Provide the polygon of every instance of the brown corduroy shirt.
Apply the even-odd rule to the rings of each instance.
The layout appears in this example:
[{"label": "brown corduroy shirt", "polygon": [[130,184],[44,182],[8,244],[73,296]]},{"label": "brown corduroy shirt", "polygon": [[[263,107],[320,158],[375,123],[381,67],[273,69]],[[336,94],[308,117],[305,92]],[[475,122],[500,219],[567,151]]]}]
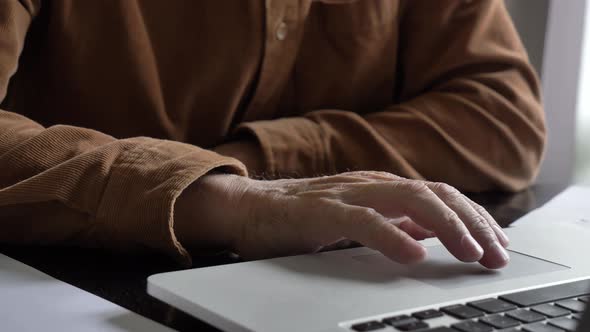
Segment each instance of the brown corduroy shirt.
[{"label": "brown corduroy shirt", "polygon": [[188,264],[190,257],[175,237],[173,225],[174,201],[186,186],[213,169],[247,176],[247,168],[239,160],[212,152],[226,143],[254,142],[257,149],[242,161],[253,160],[265,165],[261,171],[270,176],[315,176],[350,170],[383,170],[407,177],[447,182],[465,190],[522,189],[535,177],[546,138],[538,83],[502,0],[217,0],[213,1],[173,0],[51,0],[1,0],[0,9],[0,242],[7,243],[71,244],[134,251],[156,250]]}]

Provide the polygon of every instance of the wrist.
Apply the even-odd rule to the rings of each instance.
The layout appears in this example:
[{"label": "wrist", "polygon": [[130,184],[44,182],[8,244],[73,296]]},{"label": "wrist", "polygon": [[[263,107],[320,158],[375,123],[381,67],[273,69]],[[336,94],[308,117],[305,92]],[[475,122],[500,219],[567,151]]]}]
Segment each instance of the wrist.
[{"label": "wrist", "polygon": [[238,204],[245,188],[244,182],[249,179],[241,176],[226,174],[210,174],[202,177],[186,188],[178,198],[175,205],[175,231],[180,242],[190,250],[218,250],[230,248],[238,228],[237,224],[239,217]]}]

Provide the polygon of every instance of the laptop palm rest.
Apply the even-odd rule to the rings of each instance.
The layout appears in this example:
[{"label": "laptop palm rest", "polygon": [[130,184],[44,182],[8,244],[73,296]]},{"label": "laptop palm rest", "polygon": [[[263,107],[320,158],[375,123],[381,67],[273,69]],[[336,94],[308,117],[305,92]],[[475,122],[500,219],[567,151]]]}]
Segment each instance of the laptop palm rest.
[{"label": "laptop palm rest", "polygon": [[489,270],[476,263],[467,264],[459,262],[441,245],[428,247],[428,258],[424,262],[410,266],[395,263],[379,253],[352,256],[353,259],[366,264],[365,276],[370,275],[381,276],[375,278],[406,278],[418,280],[432,286],[447,290],[485,284],[490,282],[505,281],[521,277],[570,269],[569,267],[543,259],[519,253],[514,251],[510,251],[511,263],[502,270]]},{"label": "laptop palm rest", "polygon": [[467,264],[459,262],[437,241],[423,242],[428,249],[428,257],[424,262],[411,266],[396,264],[377,252],[367,248],[358,248],[291,257],[286,257],[154,275],[148,279],[148,292],[178,308],[225,330],[236,331],[340,331],[350,323],[448,305],[544,286],[590,277],[590,261],[580,258],[590,251],[590,229],[559,224],[508,228],[506,231],[511,239],[510,251],[511,263],[505,268],[498,271],[489,271],[477,263]]}]

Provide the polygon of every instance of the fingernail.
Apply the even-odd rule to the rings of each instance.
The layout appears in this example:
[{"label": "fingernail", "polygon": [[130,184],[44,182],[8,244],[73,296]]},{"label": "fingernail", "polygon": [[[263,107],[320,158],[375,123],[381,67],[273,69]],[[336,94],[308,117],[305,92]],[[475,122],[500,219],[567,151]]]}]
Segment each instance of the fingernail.
[{"label": "fingernail", "polygon": [[477,261],[481,259],[483,257],[484,251],[483,249],[470,234],[466,234],[462,237],[461,242],[461,244],[471,258],[470,260]]},{"label": "fingernail", "polygon": [[493,226],[496,232],[495,232],[499,239],[499,240],[504,247],[508,247],[510,241],[509,240],[509,239],[502,229],[498,226],[495,225]]},{"label": "fingernail", "polygon": [[508,253],[503,246],[498,243],[498,242],[494,242],[493,246],[493,250],[500,256],[501,256],[504,262],[508,262],[510,261],[510,257]]}]

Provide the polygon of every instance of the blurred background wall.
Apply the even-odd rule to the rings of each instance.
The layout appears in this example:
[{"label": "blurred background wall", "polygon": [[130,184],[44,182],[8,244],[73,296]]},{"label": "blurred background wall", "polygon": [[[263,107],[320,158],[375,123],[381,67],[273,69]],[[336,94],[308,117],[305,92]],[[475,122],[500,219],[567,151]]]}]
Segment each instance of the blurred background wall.
[{"label": "blurred background wall", "polygon": [[579,100],[576,121],[576,159],[574,177],[574,182],[586,184],[590,185],[590,5],[586,4],[585,21],[585,26],[583,40],[582,60],[580,74]]},{"label": "blurred background wall", "polygon": [[549,0],[506,0],[505,2],[509,11],[529,53],[530,60],[540,74],[542,69],[544,46],[549,4]]},{"label": "blurred background wall", "polygon": [[542,80],[545,108],[549,137],[544,160],[536,183],[543,184],[576,182],[590,184],[590,26],[590,13],[586,0],[505,0],[506,5],[522,38],[532,63],[536,68]]}]

